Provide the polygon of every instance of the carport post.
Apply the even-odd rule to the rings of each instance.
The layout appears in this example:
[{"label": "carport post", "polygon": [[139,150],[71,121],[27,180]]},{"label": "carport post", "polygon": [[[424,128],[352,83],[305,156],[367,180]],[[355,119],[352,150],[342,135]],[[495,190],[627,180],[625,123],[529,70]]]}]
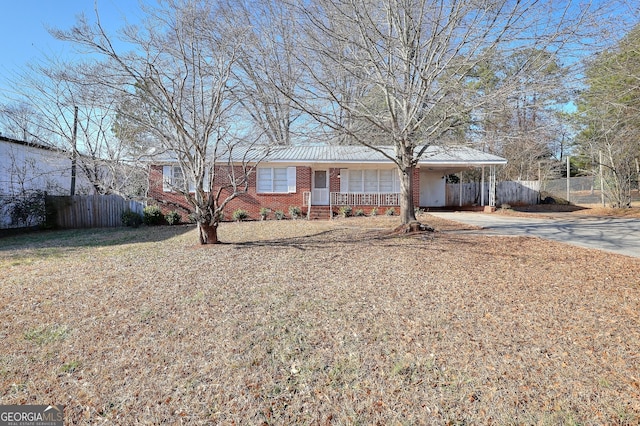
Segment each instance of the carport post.
[{"label": "carport post", "polygon": [[481,206],[484,207],[485,205],[485,167],[483,164],[482,168],[481,183]]},{"label": "carport post", "polygon": [[459,179],[458,185],[459,187],[459,207],[462,207],[462,173],[461,171],[458,175]]}]

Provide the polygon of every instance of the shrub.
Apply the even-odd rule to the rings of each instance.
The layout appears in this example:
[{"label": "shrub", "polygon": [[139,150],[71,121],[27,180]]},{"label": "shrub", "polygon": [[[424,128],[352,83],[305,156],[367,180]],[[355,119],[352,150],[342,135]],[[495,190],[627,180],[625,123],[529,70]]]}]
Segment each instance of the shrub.
[{"label": "shrub", "polygon": [[391,207],[386,210],[385,215],[390,216],[396,215],[395,214],[395,208]]},{"label": "shrub", "polygon": [[182,217],[181,216],[178,212],[174,210],[166,214],[165,217],[166,222],[170,225],[178,224],[182,221]]},{"label": "shrub", "polygon": [[121,221],[124,226],[128,227],[132,227],[136,228],[139,227],[143,220],[141,215],[128,209],[121,214]]},{"label": "shrub", "polygon": [[362,209],[358,209],[356,210],[355,211],[354,216],[359,217],[365,216],[364,210]]},{"label": "shrub", "polygon": [[274,213],[274,218],[275,216],[276,220],[280,220],[284,219],[285,215],[283,211],[281,210],[276,210]]},{"label": "shrub", "polygon": [[339,212],[344,218],[351,216],[352,212],[352,207],[350,206],[342,206],[339,208]]},{"label": "shrub", "polygon": [[267,217],[270,211],[268,208],[264,207],[261,207],[259,213],[260,215],[262,220],[265,220]]},{"label": "shrub", "polygon": [[161,210],[158,206],[151,205],[144,208],[143,213],[143,221],[146,225],[153,226],[158,225],[162,223],[163,217]]},{"label": "shrub", "polygon": [[371,210],[370,214],[373,218],[373,216],[377,216],[378,215],[378,211],[377,207],[375,207]]},{"label": "shrub", "polygon": [[38,190],[34,191],[23,192],[19,195],[11,196],[6,199],[1,199],[0,208],[7,206],[9,215],[11,219],[12,223],[22,226],[40,225],[44,223],[46,218],[45,195],[42,191]]},{"label": "shrub", "polygon": [[245,220],[249,217],[248,212],[242,209],[236,209],[232,214],[232,216],[233,220],[239,222]]},{"label": "shrub", "polygon": [[297,219],[301,214],[301,208],[296,206],[290,206],[288,210],[289,210],[289,213],[292,219]]},{"label": "shrub", "polygon": [[414,209],[414,213],[416,216],[420,215],[423,211],[419,207],[415,207]]}]

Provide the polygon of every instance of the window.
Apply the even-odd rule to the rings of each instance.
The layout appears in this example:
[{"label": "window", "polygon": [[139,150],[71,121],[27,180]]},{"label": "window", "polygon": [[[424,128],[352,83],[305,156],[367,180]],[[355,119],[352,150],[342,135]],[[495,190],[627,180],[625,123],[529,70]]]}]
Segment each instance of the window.
[{"label": "window", "polygon": [[360,193],[363,192],[363,170],[349,170],[348,187],[348,192]]},{"label": "window", "polygon": [[393,170],[380,170],[379,177],[379,188],[380,192],[385,193],[389,193],[398,192],[400,191],[394,191],[394,176],[397,182],[397,173]]},{"label": "window", "polygon": [[163,192],[169,192],[176,189],[185,189],[185,181],[183,172],[180,166],[163,166]]},{"label": "window", "polygon": [[327,187],[327,171],[325,170],[318,170],[314,171],[315,176],[314,177],[314,188],[317,189],[326,189]]},{"label": "window", "polygon": [[287,193],[296,191],[296,168],[292,167],[276,168],[262,167],[257,169],[257,193]]},{"label": "window", "polygon": [[362,193],[400,193],[400,188],[399,179],[395,169],[385,169],[381,170],[371,169],[361,170],[341,169],[341,192]]},{"label": "window", "polygon": [[378,170],[364,170],[364,193],[375,193],[379,192]]}]

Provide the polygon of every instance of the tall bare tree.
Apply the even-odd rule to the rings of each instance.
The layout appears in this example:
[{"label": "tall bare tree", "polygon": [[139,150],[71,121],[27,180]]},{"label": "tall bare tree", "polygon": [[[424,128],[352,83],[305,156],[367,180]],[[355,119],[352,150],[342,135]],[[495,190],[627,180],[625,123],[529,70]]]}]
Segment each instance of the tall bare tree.
[{"label": "tall bare tree", "polygon": [[640,179],[638,171],[638,160],[640,156],[640,24],[627,34],[614,46],[595,57],[590,61],[586,71],[587,88],[581,93],[577,116],[583,128],[577,139],[578,151],[587,158],[594,173],[600,175],[605,196],[612,207],[630,207],[632,183]]},{"label": "tall bare tree", "polygon": [[3,135],[11,137],[27,142],[35,142],[49,144],[50,138],[42,133],[42,129],[35,123],[39,122],[36,109],[26,101],[21,99],[10,102],[0,108],[0,123]]},{"label": "tall bare tree", "polygon": [[[90,77],[103,86],[115,87],[120,91],[120,101],[129,104],[129,108],[120,108],[120,114],[128,114],[126,121],[135,124],[153,139],[158,152],[168,155],[179,164],[184,178],[172,189],[183,194],[193,209],[199,232],[199,240],[202,244],[218,242],[217,230],[222,211],[229,201],[247,190],[248,180],[261,150],[251,150],[251,143],[238,137],[238,125],[229,121],[237,103],[231,94],[236,83],[232,71],[238,62],[244,29],[231,26],[225,16],[227,11],[223,4],[212,1],[182,0],[163,0],[154,8],[148,6],[145,10],[146,18],[143,26],[128,26],[123,30],[119,41],[129,46],[129,51],[117,50],[114,40],[103,30],[97,14],[97,22],[92,25],[82,16],[73,28],[67,31],[56,31],[55,36],[105,58],[101,72]],[[233,157],[240,158],[242,165],[237,167],[216,167],[225,162],[230,166]]]},{"label": "tall bare tree", "polygon": [[[563,144],[562,138],[566,137],[566,130],[561,123],[563,116],[560,112],[568,100],[568,84],[567,71],[560,63],[560,57],[543,50],[523,50],[511,55],[493,55],[488,62],[479,64],[474,71],[470,88],[491,100],[473,111],[472,139],[476,140],[482,149],[505,157],[509,161],[501,172],[503,178],[511,180],[535,180],[543,169],[546,177],[554,167],[561,163],[562,149],[557,148]],[[504,81],[512,85],[517,85],[511,96],[504,97],[495,97],[491,94],[500,88]],[[511,81],[514,73],[519,74],[519,83]]]},{"label": "tall bare tree", "polygon": [[242,43],[238,45],[239,51],[237,66],[232,69],[237,83],[234,93],[248,119],[261,130],[267,142],[277,145],[290,145],[294,136],[298,142],[307,135],[301,132],[305,127],[300,111],[294,108],[292,98],[299,96],[298,89],[302,72],[295,59],[294,51],[296,38],[299,31],[292,12],[284,3],[267,0],[259,0],[247,3],[230,0],[227,5],[226,17],[230,25],[244,30]]},{"label": "tall bare tree", "polygon": [[[78,169],[91,183],[93,191],[100,194],[117,193],[123,195],[136,195],[131,192],[131,181],[142,178],[135,168],[122,163],[124,156],[123,147],[112,133],[114,104],[111,92],[87,83],[85,76],[92,67],[85,63],[77,64],[62,62],[54,58],[45,58],[39,62],[29,64],[26,70],[16,72],[12,78],[15,100],[2,110],[5,120],[14,123],[7,129],[13,129],[12,136],[28,141],[58,148],[74,159]],[[137,183],[133,185],[139,189],[140,185]]]},{"label": "tall bare tree", "polygon": [[[503,80],[500,89],[482,96],[468,88],[474,70],[479,63],[495,59],[497,54],[513,55],[518,52],[545,51],[549,61],[554,61],[566,49],[576,49],[578,41],[588,35],[593,35],[594,12],[590,2],[573,1],[447,0],[316,0],[296,3],[299,19],[306,31],[302,46],[298,49],[300,64],[305,66],[312,84],[304,99],[296,99],[297,106],[310,114],[325,126],[359,144],[378,149],[371,141],[377,141],[382,134],[394,148],[394,154],[388,157],[397,165],[401,184],[401,220],[405,225],[415,221],[412,184],[413,170],[429,145],[437,143],[454,130],[469,125],[473,112],[493,99],[513,96],[521,90],[523,73],[535,80],[536,70],[545,68],[543,63],[525,59],[520,68]],[[380,93],[384,108],[372,108],[366,97],[346,95]],[[349,82],[348,91],[343,82]]]}]

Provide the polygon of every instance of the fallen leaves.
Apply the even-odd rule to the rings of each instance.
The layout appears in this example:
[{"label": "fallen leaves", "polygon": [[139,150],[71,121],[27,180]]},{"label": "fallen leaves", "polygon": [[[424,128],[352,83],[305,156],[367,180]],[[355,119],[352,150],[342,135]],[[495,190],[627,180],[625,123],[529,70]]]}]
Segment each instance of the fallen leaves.
[{"label": "fallen leaves", "polygon": [[[56,402],[67,405],[67,423],[111,423],[276,424],[380,423],[438,424],[635,423],[640,421],[638,348],[640,344],[640,264],[637,260],[535,239],[490,237],[436,232],[427,241],[419,236],[392,236],[385,232],[397,225],[397,218],[378,217],[317,221],[269,221],[222,225],[219,236],[227,244],[200,249],[193,228],[143,228],[136,230],[86,231],[69,240],[51,233],[41,242],[31,240],[26,247],[14,238],[0,252],[0,266],[3,270],[0,335],[4,346],[0,360],[0,404]],[[26,332],[40,330],[34,337],[45,336],[44,325],[69,324],[67,332],[40,345],[24,338]],[[441,231],[461,226],[424,216],[420,219]]]}]

